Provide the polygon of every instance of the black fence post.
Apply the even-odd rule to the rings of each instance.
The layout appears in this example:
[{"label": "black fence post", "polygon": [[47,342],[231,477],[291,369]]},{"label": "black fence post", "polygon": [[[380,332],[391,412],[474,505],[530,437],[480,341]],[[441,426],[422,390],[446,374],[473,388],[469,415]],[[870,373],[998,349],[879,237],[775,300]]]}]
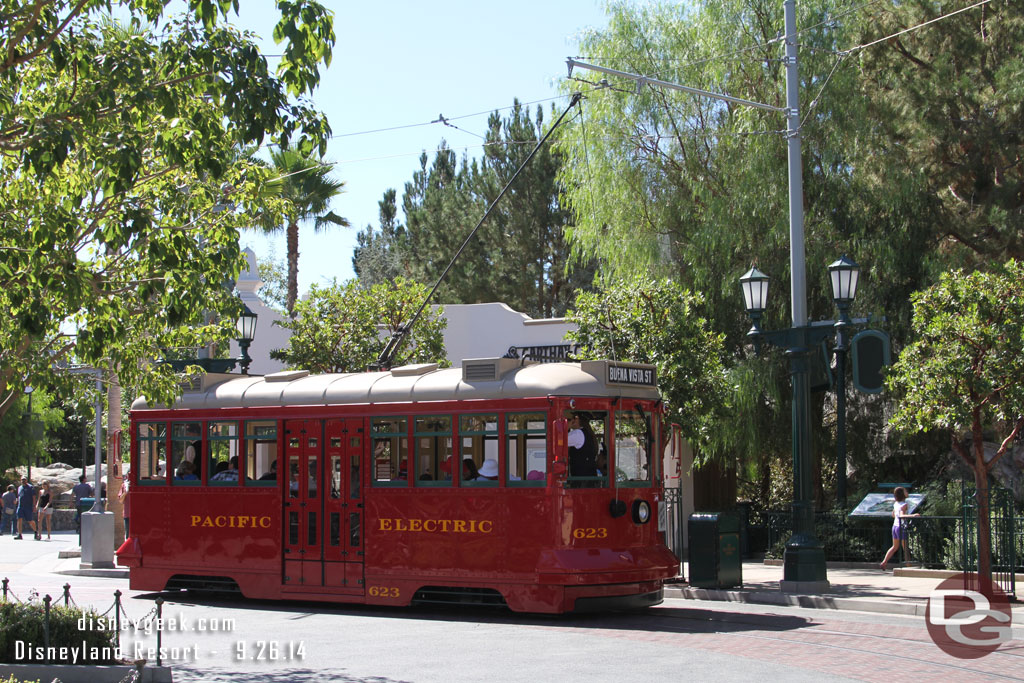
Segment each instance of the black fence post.
[{"label": "black fence post", "polygon": [[162,632],[162,606],[165,600],[161,597],[157,597],[155,602],[157,607],[157,666],[161,667]]},{"label": "black fence post", "polygon": [[70,598],[70,584],[66,583],[63,587],[64,591],[63,595],[65,608],[69,608]]},{"label": "black fence post", "polygon": [[[44,609],[44,645],[46,653],[49,651],[50,639],[50,606],[52,599],[48,594],[43,597]],[[49,663],[49,658],[47,657],[43,660]]]},{"label": "black fence post", "polygon": [[120,652],[120,638],[121,624],[120,620],[121,610],[121,600],[122,592],[119,590],[115,590],[114,595],[115,599],[115,603],[114,607],[115,611],[116,639],[116,643],[117,651]]},{"label": "black fence post", "polygon": [[6,576],[2,581],[3,602],[7,602],[8,598],[9,580]]}]

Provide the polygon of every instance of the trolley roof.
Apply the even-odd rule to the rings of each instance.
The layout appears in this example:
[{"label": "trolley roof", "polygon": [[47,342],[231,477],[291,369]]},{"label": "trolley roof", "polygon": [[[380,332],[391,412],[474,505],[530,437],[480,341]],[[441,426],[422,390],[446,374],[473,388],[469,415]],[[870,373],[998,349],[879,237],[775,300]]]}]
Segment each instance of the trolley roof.
[{"label": "trolley roof", "polygon": [[[188,389],[172,407],[176,409],[212,409],[278,406],[398,403],[434,401],[542,397],[551,396],[627,397],[655,400],[659,399],[654,366],[605,360],[576,363],[525,363],[519,359],[466,359],[462,368],[440,369],[434,364],[405,366],[382,372],[311,375],[306,371],[287,371],[264,376],[209,374],[202,377],[199,386]],[[163,408],[167,406],[150,406],[143,397],[132,404],[132,411]]]}]

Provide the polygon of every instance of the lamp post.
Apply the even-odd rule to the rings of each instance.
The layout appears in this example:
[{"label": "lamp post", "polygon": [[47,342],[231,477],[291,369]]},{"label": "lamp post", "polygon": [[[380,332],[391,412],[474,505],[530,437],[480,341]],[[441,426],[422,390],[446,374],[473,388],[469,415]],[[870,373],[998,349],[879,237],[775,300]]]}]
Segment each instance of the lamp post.
[{"label": "lamp post", "polygon": [[834,325],[836,342],[834,349],[836,356],[836,409],[837,413],[836,460],[836,483],[837,499],[842,507],[846,508],[846,472],[847,468],[845,419],[846,409],[845,372],[845,358],[848,347],[847,331],[850,326],[849,307],[855,297],[859,278],[859,266],[844,255],[841,258],[828,266],[834,301],[839,311],[839,317]]},{"label": "lamp post", "polygon": [[248,368],[252,361],[248,353],[249,347],[254,340],[258,315],[252,311],[243,303],[243,310],[236,321],[240,354],[238,358],[216,358],[202,357],[190,360],[164,360],[160,362],[170,366],[176,371],[184,372],[188,366],[195,365],[201,367],[206,373],[227,373],[239,366],[242,374],[248,374]]},{"label": "lamp post", "polygon": [[26,476],[31,482],[32,456],[32,448],[34,444],[34,418],[32,410],[32,395],[35,387],[29,386],[24,387],[24,393],[28,395],[28,411],[25,417],[26,428],[29,438],[29,450],[27,456],[27,471]]},{"label": "lamp post", "polygon": [[237,360],[242,374],[248,375],[248,368],[252,360],[248,353],[248,349],[255,337],[255,332],[258,316],[254,313],[243,302],[243,310],[236,322],[236,328],[239,334],[238,340],[240,351],[240,355]]},{"label": "lamp post", "polygon": [[[784,578],[780,586],[783,591],[800,592],[822,592],[828,588],[823,546],[814,533],[813,490],[810,444],[809,383],[808,361],[809,349],[832,335],[837,335],[837,352],[846,350],[845,332],[850,323],[848,308],[854,297],[859,276],[859,267],[845,257],[828,267],[833,283],[833,297],[840,310],[840,320],[799,325],[776,331],[764,331],[759,324],[766,308],[769,278],[754,267],[740,278],[745,308],[754,323],[749,333],[759,354],[762,340],[783,349],[789,359],[792,390],[792,446],[794,499],[793,504],[793,534],[786,544],[784,559]],[[845,496],[845,385],[841,379],[838,386],[837,409],[839,416],[837,442],[841,460],[840,470],[844,476],[842,487]]]}]

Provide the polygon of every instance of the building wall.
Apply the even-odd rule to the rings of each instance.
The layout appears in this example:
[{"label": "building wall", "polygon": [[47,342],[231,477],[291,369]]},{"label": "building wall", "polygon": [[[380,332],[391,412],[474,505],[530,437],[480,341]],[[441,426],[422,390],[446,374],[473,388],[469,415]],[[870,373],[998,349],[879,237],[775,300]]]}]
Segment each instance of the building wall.
[{"label": "building wall", "polygon": [[515,311],[503,303],[483,303],[479,304],[444,304],[444,316],[449,323],[443,337],[448,357],[454,367],[461,367],[463,359],[503,357],[511,347],[544,346],[567,344],[565,335],[577,327],[562,318],[535,320],[525,314]]},{"label": "building wall", "polygon": [[[270,358],[270,350],[287,347],[290,334],[288,329],[275,325],[274,322],[283,320],[284,316],[268,306],[260,299],[257,292],[263,283],[259,278],[255,253],[249,248],[244,248],[247,261],[247,266],[240,275],[235,286],[243,303],[258,316],[255,337],[249,349],[249,355],[253,360],[249,367],[249,374],[264,375],[284,370],[284,363]],[[232,357],[237,357],[241,354],[237,341],[232,340],[230,350]]]}]

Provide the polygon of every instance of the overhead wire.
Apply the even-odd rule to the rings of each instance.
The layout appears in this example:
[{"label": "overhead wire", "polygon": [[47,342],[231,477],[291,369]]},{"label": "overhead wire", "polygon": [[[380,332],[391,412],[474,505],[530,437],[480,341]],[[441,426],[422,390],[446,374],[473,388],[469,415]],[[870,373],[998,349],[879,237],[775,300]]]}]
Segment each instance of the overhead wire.
[{"label": "overhead wire", "polygon": [[[555,96],[478,112],[449,117],[441,115],[435,120],[374,129],[331,135],[329,139],[337,139],[441,124],[482,139],[487,138],[450,122],[513,109],[572,97],[568,93]],[[867,43],[834,53],[839,57],[809,107],[801,123],[801,128],[813,110],[840,64],[853,52],[864,49],[991,2],[991,0],[980,0],[973,4]],[[732,58],[783,41],[786,36],[780,36],[763,43],[684,64],[682,68],[697,66],[716,60]],[[323,164],[280,176],[275,180],[322,167],[420,155],[424,150],[414,152],[344,160],[330,164]],[[878,4],[883,0],[869,0],[843,11],[817,23],[800,29],[794,35],[799,35],[836,21],[841,18],[870,6]],[[576,76],[573,80],[589,85],[596,90],[605,89],[629,93],[635,92],[610,85],[606,79],[596,83]],[[772,130],[729,133],[725,135],[752,135],[775,134],[785,132]],[[529,141],[498,141],[485,143],[479,147],[501,145],[528,144]],[[477,148],[476,144],[460,147],[436,148],[435,153],[444,149],[455,151],[466,151]],[[628,58],[602,57],[589,57],[595,61],[612,61]],[[573,59],[589,59],[585,57],[577,57]]]}]

